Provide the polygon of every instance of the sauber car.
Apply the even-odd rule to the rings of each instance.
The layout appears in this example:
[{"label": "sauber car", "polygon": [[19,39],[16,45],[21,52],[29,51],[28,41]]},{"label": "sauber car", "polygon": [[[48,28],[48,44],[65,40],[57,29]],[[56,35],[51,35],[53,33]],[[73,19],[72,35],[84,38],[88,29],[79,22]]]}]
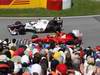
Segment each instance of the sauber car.
[{"label": "sauber car", "polygon": [[16,21],[15,24],[9,25],[8,24],[8,29],[10,32],[10,33],[14,35],[19,34],[25,34],[25,32],[30,30],[31,31],[38,32],[36,33],[41,32],[53,32],[60,31],[58,32],[62,31],[63,24],[63,20],[59,17],[54,17],[54,18],[50,20],[44,19],[40,19],[32,21],[26,22],[28,23],[23,24],[19,21]]},{"label": "sauber car", "polygon": [[54,18],[51,20],[44,19],[46,20],[42,19],[40,19],[36,21],[31,21],[27,23],[25,23],[25,30],[32,30],[36,32],[52,32],[61,31],[62,29],[62,22],[63,22],[61,18]]}]

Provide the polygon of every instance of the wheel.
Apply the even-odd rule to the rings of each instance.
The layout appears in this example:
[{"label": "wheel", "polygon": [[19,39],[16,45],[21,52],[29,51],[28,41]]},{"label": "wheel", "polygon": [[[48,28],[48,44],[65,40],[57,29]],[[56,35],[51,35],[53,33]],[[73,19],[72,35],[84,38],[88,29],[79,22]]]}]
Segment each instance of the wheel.
[{"label": "wheel", "polygon": [[20,35],[24,35],[26,32],[24,28],[25,27],[20,27],[18,31],[18,32]]},{"label": "wheel", "polygon": [[55,27],[54,31],[55,29],[55,32],[59,31],[57,32],[61,32],[61,28],[57,26],[58,27]]},{"label": "wheel", "polygon": [[15,24],[16,25],[22,24],[21,21],[16,21]]},{"label": "wheel", "polygon": [[56,29],[54,27],[50,27],[49,32],[56,32]]}]

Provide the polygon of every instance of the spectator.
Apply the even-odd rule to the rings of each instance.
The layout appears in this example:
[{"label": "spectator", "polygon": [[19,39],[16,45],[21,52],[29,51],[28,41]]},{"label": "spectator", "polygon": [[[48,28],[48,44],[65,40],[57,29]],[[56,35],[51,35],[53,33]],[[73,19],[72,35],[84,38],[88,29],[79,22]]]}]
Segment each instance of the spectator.
[{"label": "spectator", "polygon": [[96,70],[95,75],[99,75],[100,73],[100,58],[99,58],[97,59],[96,60]]},{"label": "spectator", "polygon": [[38,64],[34,64],[30,66],[32,67],[29,68],[30,73],[33,75],[43,75],[42,71],[42,67]]},{"label": "spectator", "polygon": [[56,72],[57,74],[66,75],[67,73],[67,66],[64,64],[58,64],[56,68]]}]

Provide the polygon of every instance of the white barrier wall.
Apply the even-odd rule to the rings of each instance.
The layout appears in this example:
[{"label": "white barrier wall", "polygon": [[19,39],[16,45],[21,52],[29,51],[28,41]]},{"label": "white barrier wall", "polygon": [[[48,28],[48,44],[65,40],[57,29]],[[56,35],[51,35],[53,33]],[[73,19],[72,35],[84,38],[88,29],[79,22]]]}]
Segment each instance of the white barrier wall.
[{"label": "white barrier wall", "polygon": [[63,0],[62,3],[62,9],[66,9],[71,8],[71,3],[72,5],[71,0]]}]

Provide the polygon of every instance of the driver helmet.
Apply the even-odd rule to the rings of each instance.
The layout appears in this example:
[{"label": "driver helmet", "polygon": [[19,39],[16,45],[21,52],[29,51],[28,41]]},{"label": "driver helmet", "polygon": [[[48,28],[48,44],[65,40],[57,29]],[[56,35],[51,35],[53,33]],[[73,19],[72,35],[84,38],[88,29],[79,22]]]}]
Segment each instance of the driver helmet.
[{"label": "driver helmet", "polygon": [[79,31],[81,30],[75,29],[73,31],[72,29],[72,33],[76,36],[74,37],[82,37],[83,34]]}]

